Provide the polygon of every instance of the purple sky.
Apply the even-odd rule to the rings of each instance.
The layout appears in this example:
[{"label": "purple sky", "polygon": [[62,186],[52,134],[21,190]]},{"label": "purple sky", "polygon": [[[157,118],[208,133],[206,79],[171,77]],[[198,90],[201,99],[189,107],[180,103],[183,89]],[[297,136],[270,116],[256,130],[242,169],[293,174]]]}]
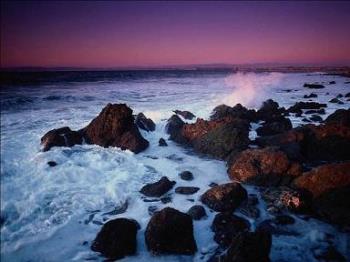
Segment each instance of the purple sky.
[{"label": "purple sky", "polygon": [[148,66],[191,64],[226,63],[232,64],[253,63],[294,63],[341,64],[350,64],[350,2],[238,2],[111,2],[92,1],[56,2],[1,2],[1,65],[5,67],[14,66],[42,66],[53,67],[58,66],[101,67]]}]

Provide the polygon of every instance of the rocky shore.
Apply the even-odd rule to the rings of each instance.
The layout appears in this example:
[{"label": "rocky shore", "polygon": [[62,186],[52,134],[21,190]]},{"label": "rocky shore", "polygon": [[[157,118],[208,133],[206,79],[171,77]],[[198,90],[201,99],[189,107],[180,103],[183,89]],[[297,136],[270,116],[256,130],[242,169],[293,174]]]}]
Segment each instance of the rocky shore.
[{"label": "rocky shore", "polygon": [[[193,230],[193,225],[198,220],[207,219],[207,212],[215,213],[211,228],[217,247],[211,252],[209,261],[270,261],[269,255],[274,236],[293,234],[287,226],[295,223],[293,216],[319,219],[348,232],[350,225],[350,109],[338,109],[324,120],[319,118],[327,104],[307,101],[298,102],[289,108],[280,107],[278,103],[269,99],[257,110],[246,108],[239,104],[234,106],[220,105],[214,108],[210,119],[200,119],[190,112],[178,110],[167,120],[166,131],[170,140],[185,148],[190,148],[199,155],[225,161],[230,183],[208,185],[209,189],[199,197],[200,205],[193,205],[186,214],[166,205],[172,201],[170,193],[190,196],[196,194],[201,188],[192,186],[176,186],[178,181],[193,181],[193,174],[189,171],[181,172],[177,181],[171,181],[166,175],[156,182],[145,184],[140,190],[140,197],[144,197],[144,201],[160,201],[165,206],[161,209],[150,206],[148,210],[150,217],[147,227],[143,229],[145,241],[148,251],[156,256],[165,254],[192,255],[199,252]],[[125,104],[108,104],[90,124],[80,130],[74,131],[67,127],[51,130],[40,139],[44,152],[56,146],[70,147],[82,143],[95,144],[104,147],[117,147],[137,153],[144,151],[150,144],[142,135],[139,129],[149,132],[155,131],[155,123],[143,114],[133,115],[133,111]],[[105,221],[96,237],[91,243],[91,249],[110,260],[114,260],[137,254],[137,234],[140,234],[140,226],[136,218],[121,217]],[[331,244],[320,254],[314,254],[315,259],[322,261],[346,261],[346,254],[342,254]],[[255,227],[251,225],[251,220],[260,217],[260,211],[257,207],[258,201],[263,201],[270,217]],[[289,116],[302,118],[317,124],[307,124],[293,128]],[[244,187],[248,185],[256,187],[260,196],[250,194]],[[252,130],[252,124],[258,125],[256,139],[250,139],[249,134]],[[114,213],[120,215],[126,212],[128,207],[126,202],[125,205]],[[167,139],[161,138],[158,146],[168,146]],[[306,88],[323,88],[319,86],[307,85]],[[245,217],[236,215],[236,211],[240,211]],[[341,94],[345,99],[350,94]]]}]

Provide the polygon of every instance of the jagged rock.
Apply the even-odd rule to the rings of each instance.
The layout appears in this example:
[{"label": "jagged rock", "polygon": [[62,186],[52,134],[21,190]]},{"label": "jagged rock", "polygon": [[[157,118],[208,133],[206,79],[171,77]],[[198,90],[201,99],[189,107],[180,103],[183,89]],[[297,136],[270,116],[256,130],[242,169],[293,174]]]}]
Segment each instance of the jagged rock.
[{"label": "jagged rock", "polygon": [[176,115],[173,115],[169,118],[171,119],[168,119],[166,127],[166,131],[170,136],[169,138],[174,141],[180,143],[186,143],[186,141],[183,137],[181,132],[182,130],[183,125],[185,124],[181,119],[181,118]]},{"label": "jagged rock", "polygon": [[81,133],[76,131],[72,131],[69,127],[61,127],[63,128],[54,129],[46,133],[41,139],[41,143],[43,147],[43,151],[47,151],[56,146],[61,147],[65,146],[67,147],[71,147],[77,144],[82,144],[83,140],[82,134]]},{"label": "jagged rock", "polygon": [[191,120],[196,117],[195,116],[193,113],[192,113],[188,111],[174,110],[176,111],[172,111],[176,114],[181,116],[185,119]]},{"label": "jagged rock", "polygon": [[143,194],[149,197],[159,197],[161,196],[173,188],[173,187],[176,183],[175,181],[171,181],[166,177],[164,176],[158,181],[154,183],[147,184],[141,188],[140,192]]},{"label": "jagged rock", "polygon": [[179,175],[182,180],[190,181],[194,179],[194,178],[193,174],[189,171],[184,171],[179,174]]},{"label": "jagged rock", "polygon": [[144,130],[149,131],[154,131],[156,126],[152,119],[146,117],[143,113],[139,113],[136,117],[135,122],[138,127]]},{"label": "jagged rock", "polygon": [[212,120],[217,120],[222,119],[228,117],[244,119],[248,120],[254,123],[257,119],[256,111],[252,109],[249,109],[249,110],[240,104],[237,104],[233,107],[228,106],[223,104],[218,106],[214,108],[210,118]]},{"label": "jagged rock", "polygon": [[136,236],[139,226],[136,221],[124,218],[119,218],[114,220],[109,221],[105,224],[103,226],[101,230],[97,235],[91,246],[91,249],[96,252],[100,252],[104,256],[109,259],[115,260],[120,259],[126,256],[135,254],[137,246]]},{"label": "jagged rock", "polygon": [[300,164],[290,161],[285,153],[273,147],[270,147],[262,149],[248,149],[240,153],[240,154],[234,162],[229,168],[228,172],[231,179],[251,184],[262,186],[272,186],[285,185],[289,184],[291,180],[300,175],[302,170]]},{"label": "jagged rock", "polygon": [[334,113],[330,115],[326,118],[325,123],[336,123],[350,127],[350,109],[339,109],[334,112]]},{"label": "jagged rock", "polygon": [[262,124],[262,126],[258,128],[257,129],[256,131],[259,136],[264,136],[273,135],[287,131],[291,129],[292,129],[292,124],[289,118],[286,118],[282,116],[277,118],[276,118],[266,122]]},{"label": "jagged rock", "polygon": [[278,103],[271,99],[267,99],[269,100],[264,101],[261,107],[257,112],[257,115],[258,119],[271,122],[275,119],[281,117],[282,113],[285,113],[285,109],[284,108],[280,108]]},{"label": "jagged rock", "polygon": [[181,186],[183,187],[179,187],[175,188],[175,193],[187,195],[191,195],[199,191],[201,189],[198,187],[191,187]]},{"label": "jagged rock", "polygon": [[304,87],[312,89],[321,89],[326,87],[324,85],[312,83],[313,84],[307,83],[306,83],[302,86]]},{"label": "jagged rock", "polygon": [[96,144],[105,147],[113,146],[114,147],[119,147],[123,150],[128,149],[135,153],[139,153],[147,148],[149,144],[148,141],[143,138],[134,122],[134,118],[132,114],[132,110],[125,104],[108,104],[95,119],[93,119],[89,125],[82,130],[87,143]]},{"label": "jagged rock", "polygon": [[247,193],[245,189],[238,183],[229,183],[221,185],[215,186],[206,191],[201,197],[201,201],[210,208],[217,212],[234,211],[247,197]]},{"label": "jagged rock", "polygon": [[195,205],[191,207],[187,212],[187,214],[191,216],[193,220],[200,220],[202,218],[207,216],[206,213],[205,208],[201,205]]},{"label": "jagged rock", "polygon": [[174,254],[193,255],[197,250],[197,246],[193,234],[193,224],[191,216],[190,216],[175,209],[167,207],[157,212],[155,212],[148,224],[145,233],[145,239],[148,250],[154,254]]},{"label": "jagged rock", "polygon": [[164,147],[168,146],[167,142],[164,140],[166,139],[160,138],[158,144],[160,145],[158,146]]}]

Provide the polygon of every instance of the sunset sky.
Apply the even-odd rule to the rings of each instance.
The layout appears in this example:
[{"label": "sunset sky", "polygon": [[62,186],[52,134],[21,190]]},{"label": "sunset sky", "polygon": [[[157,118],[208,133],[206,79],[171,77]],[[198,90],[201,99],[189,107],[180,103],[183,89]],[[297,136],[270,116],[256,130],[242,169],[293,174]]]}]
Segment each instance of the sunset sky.
[{"label": "sunset sky", "polygon": [[334,64],[350,65],[350,2],[295,2],[291,1],[267,2],[150,2],[143,1],[133,2],[92,1],[56,2],[5,2],[1,1],[1,67],[35,66],[48,67],[119,67],[177,65],[223,63],[230,64],[265,63]]}]

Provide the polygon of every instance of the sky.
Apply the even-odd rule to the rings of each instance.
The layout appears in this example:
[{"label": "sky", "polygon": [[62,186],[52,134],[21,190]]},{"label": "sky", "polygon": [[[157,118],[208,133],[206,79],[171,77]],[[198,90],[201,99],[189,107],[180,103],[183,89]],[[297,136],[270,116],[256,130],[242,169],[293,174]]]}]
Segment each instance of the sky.
[{"label": "sky", "polygon": [[303,2],[299,1],[235,2],[198,2],[181,1],[168,2],[134,1],[123,2],[105,1],[73,1],[69,2],[37,1],[1,1],[1,67],[92,67],[97,68],[162,66],[204,64],[241,64],[264,63],[342,65],[350,65],[350,2],[321,1]]}]

